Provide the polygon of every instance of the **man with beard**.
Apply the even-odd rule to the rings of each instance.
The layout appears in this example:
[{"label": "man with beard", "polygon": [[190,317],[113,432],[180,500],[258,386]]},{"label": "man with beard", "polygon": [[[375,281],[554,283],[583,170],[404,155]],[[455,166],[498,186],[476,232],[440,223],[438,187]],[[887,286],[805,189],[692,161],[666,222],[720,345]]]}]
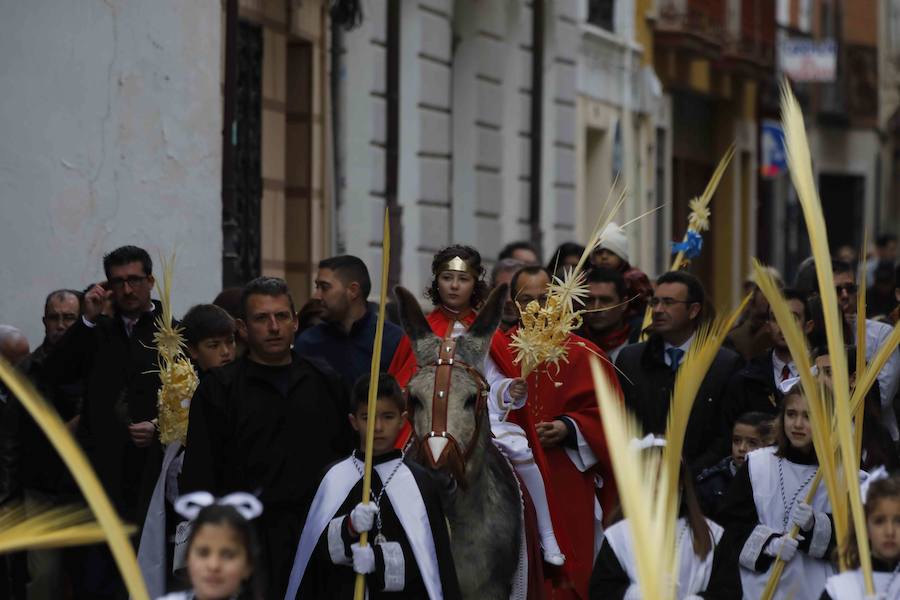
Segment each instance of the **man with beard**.
[{"label": "man with beard", "polygon": [[643,317],[638,315],[627,318],[628,306],[627,290],[624,278],[619,272],[602,268],[594,268],[588,271],[586,281],[591,295],[586,299],[584,308],[590,312],[584,315],[584,322],[577,334],[591,341],[607,353],[610,361],[614,361],[622,349],[627,345],[638,341]]},{"label": "man with beard", "polygon": [[349,412],[348,392],[337,374],[323,362],[301,356],[290,349],[298,324],[294,304],[284,280],[263,276],[247,283],[242,294],[242,318],[236,322],[247,345],[247,354],[230,364],[210,371],[202,380],[192,399],[183,469],[179,481],[181,494],[203,490],[221,496],[238,490],[258,494],[266,510],[255,522],[262,548],[262,561],[269,575],[268,598],[283,598],[305,515],[304,503],[314,490],[325,467],[350,452],[353,436],[346,416]]},{"label": "man with beard", "polygon": [[[900,384],[900,351],[895,349],[877,377],[878,385],[881,397],[882,419],[883,424],[890,433],[895,445],[900,439],[900,434],[893,404],[893,400]],[[848,262],[832,261],[833,277],[839,305],[848,329],[852,334],[855,346],[856,328],[857,300],[858,289],[855,270]],[[865,343],[866,362],[871,361],[880,348],[886,343],[891,333],[891,326],[868,318],[865,323],[866,338]],[[820,293],[832,293],[829,291],[820,291]]]},{"label": "man with beard", "polygon": [[[657,286],[649,303],[652,309],[653,332],[647,341],[628,346],[621,351],[616,362],[626,407],[636,416],[644,432],[664,436],[676,373],[692,343],[701,321],[707,299],[701,283],[692,275],[681,271],[665,273],[657,279]],[[743,363],[740,356],[731,350],[720,349],[702,383],[692,408],[686,431],[683,455],[689,466],[696,471],[714,464],[720,459],[721,450],[726,447],[723,415],[726,387],[731,377]]]},{"label": "man with beard", "polygon": [[[371,280],[365,263],[356,256],[344,255],[324,259],[319,264],[315,283],[316,289],[314,298],[320,301],[324,322],[311,327],[296,337],[294,350],[301,355],[319,357],[341,375],[349,390],[362,375],[369,375],[378,315],[367,301],[371,288]],[[415,364],[410,343],[400,327],[386,320],[384,328],[380,360],[380,369],[393,375],[403,387],[413,373]]]}]

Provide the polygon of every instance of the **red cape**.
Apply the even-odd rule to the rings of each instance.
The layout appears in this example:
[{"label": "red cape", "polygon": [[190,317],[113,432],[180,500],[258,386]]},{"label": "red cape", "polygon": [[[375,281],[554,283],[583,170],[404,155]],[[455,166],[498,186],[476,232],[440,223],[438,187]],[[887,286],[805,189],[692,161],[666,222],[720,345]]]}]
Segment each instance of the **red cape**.
[{"label": "red cape", "polygon": [[[615,481],[595,394],[590,368],[590,355],[599,356],[608,376],[618,389],[618,381],[605,353],[589,341],[572,334],[568,340],[568,362],[561,363],[558,372],[554,366],[534,371],[528,376],[529,396],[524,408],[510,412],[509,420],[518,424],[525,430],[539,466],[545,475],[555,532],[571,539],[573,547],[567,553],[566,567],[571,567],[575,584],[575,590],[554,590],[554,598],[565,597],[560,593],[571,592],[573,597],[587,598],[589,581],[594,558],[594,529],[587,525],[594,522],[594,497],[598,497],[604,512],[604,517],[608,517],[617,503]],[[561,447],[543,449],[537,439],[534,424],[553,420],[564,415],[574,421],[599,461],[584,474],[578,470]],[[512,362],[513,352],[509,350],[503,356],[509,357],[508,362],[495,361],[500,369],[509,377],[520,377],[519,367]],[[566,499],[564,511],[555,510],[553,497]],[[595,474],[603,478],[604,485],[597,494],[594,479]],[[503,334],[507,346],[511,341],[516,327]],[[543,456],[548,469],[537,458]]]}]

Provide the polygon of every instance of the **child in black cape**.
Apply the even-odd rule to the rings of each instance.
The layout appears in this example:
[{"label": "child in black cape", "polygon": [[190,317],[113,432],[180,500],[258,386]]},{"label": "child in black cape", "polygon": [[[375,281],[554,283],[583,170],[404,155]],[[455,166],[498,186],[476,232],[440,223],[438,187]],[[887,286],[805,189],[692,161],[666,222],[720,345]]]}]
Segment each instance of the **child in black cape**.
[{"label": "child in black cape", "polygon": [[[297,549],[285,599],[352,599],[357,572],[366,574],[367,598],[407,598],[456,599],[461,597],[442,506],[440,486],[424,468],[404,461],[403,453],[393,447],[405,420],[405,400],[394,378],[382,372],[378,384],[371,492],[369,504],[361,504],[364,457],[360,450],[329,468],[316,492]],[[363,377],[356,384],[351,402],[350,422],[359,435],[361,448],[365,446],[369,377]],[[359,547],[359,533],[369,531],[368,546]]]}]

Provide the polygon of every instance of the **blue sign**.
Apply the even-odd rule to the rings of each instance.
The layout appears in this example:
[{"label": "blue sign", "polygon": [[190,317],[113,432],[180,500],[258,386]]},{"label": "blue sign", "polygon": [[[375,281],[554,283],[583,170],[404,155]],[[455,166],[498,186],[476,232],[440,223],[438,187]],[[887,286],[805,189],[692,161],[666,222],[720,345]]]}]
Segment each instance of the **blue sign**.
[{"label": "blue sign", "polygon": [[763,120],[760,134],[761,160],[760,170],[762,177],[773,178],[787,171],[787,163],[783,129],[779,121],[769,120]]}]

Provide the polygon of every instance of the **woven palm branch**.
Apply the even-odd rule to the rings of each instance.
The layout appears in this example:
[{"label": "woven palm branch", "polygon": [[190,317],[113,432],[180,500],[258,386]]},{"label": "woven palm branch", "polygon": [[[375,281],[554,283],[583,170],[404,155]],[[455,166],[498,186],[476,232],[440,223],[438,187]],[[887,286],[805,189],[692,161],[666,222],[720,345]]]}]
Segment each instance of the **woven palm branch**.
[{"label": "woven palm branch", "polygon": [[670,472],[660,453],[636,449],[631,440],[643,438],[643,433],[636,419],[624,408],[615,387],[596,358],[591,356],[591,367],[599,409],[603,417],[603,425],[623,513],[630,529],[638,583],[643,597],[669,600],[675,597],[677,555],[674,518],[667,509],[667,499],[658,490],[668,489],[673,479],[677,483],[680,471]]},{"label": "woven palm branch", "polygon": [[[19,401],[47,437],[75,480],[102,530],[131,597],[137,600],[147,600],[149,596],[138,566],[128,535],[133,530],[122,523],[82,450],[66,427],[55,408],[46,401],[23,376],[16,371],[6,360],[0,357],[0,380]],[[58,531],[54,534],[47,531],[44,519],[39,515],[34,528],[11,520],[12,527],[5,531],[0,531],[0,545],[4,548],[24,548],[34,541],[45,548],[52,540],[53,546],[64,546],[80,543],[89,531],[78,528],[73,529],[71,520],[67,530]]]},{"label": "woven palm branch", "polygon": [[170,260],[161,259],[163,273],[161,282],[157,281],[157,289],[162,307],[161,315],[156,320],[157,331],[154,335],[154,342],[157,348],[159,373],[161,384],[158,394],[158,420],[160,442],[165,445],[175,442],[184,443],[186,438],[190,401],[199,382],[198,377],[190,360],[185,353],[185,342],[182,334],[183,328],[174,324],[171,300],[171,290],[175,260],[174,252]]},{"label": "woven palm branch", "polygon": [[524,307],[520,305],[520,325],[512,336],[510,345],[515,355],[514,362],[519,365],[522,377],[526,377],[540,366],[552,366],[558,371],[560,364],[568,361],[569,345],[572,341],[569,335],[581,326],[585,310],[576,307],[584,304],[584,299],[590,295],[583,269],[591,253],[599,242],[601,233],[613,219],[627,197],[627,191],[623,189],[609,211],[604,210],[610,203],[616,184],[614,183],[600,216],[578,262],[574,268],[566,268],[562,277],[554,276],[547,290],[547,298],[542,307],[538,301],[532,301]]},{"label": "woven palm branch", "polygon": [[[865,531],[865,518],[859,488],[859,463],[852,428],[848,366],[843,337],[842,324],[836,295],[830,292],[835,289],[830,260],[825,219],[815,185],[802,111],[788,84],[784,82],[782,86],[782,115],[789,170],[804,214],[815,263],[819,289],[823,291],[822,298],[829,352],[831,358],[834,396],[834,404],[843,471],[850,498],[850,511],[856,531]],[[861,566],[868,595],[874,593],[870,551],[867,536],[861,535],[857,537]]]}]

